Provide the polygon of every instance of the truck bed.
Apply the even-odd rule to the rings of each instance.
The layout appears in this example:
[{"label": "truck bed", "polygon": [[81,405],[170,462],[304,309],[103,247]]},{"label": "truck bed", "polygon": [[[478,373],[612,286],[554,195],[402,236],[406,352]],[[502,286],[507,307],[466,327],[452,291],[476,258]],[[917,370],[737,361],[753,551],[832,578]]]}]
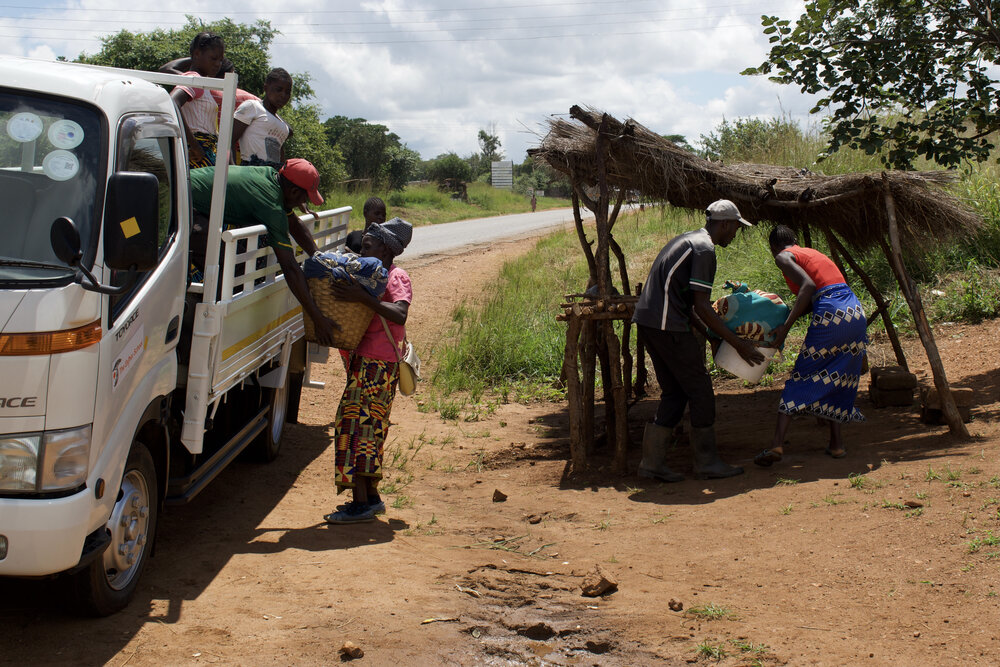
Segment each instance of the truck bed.
[{"label": "truck bed", "polygon": [[[204,284],[192,283],[189,292],[203,299],[195,308],[190,361],[187,372],[185,413],[181,441],[192,454],[201,453],[206,420],[215,410],[228,391],[271,362],[276,360],[281,377],[273,380],[279,386],[283,381],[292,344],[301,339],[304,331],[302,308],[286,285],[275,256],[269,247],[257,248],[261,238],[266,237],[266,229],[261,225],[224,231],[222,237],[224,259],[220,271],[220,298],[204,301]],[[341,207],[301,218],[321,251],[335,249],[344,245],[351,207]],[[297,258],[301,262],[307,256],[300,252]]]}]

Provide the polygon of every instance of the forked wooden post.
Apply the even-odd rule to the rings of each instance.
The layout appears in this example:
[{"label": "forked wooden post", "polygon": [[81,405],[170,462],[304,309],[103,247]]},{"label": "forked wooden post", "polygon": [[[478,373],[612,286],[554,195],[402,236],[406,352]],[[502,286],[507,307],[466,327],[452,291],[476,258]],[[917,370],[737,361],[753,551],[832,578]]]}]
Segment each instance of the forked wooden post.
[{"label": "forked wooden post", "polygon": [[922,305],[919,293],[905,268],[895,211],[895,204],[891,191],[888,175],[883,171],[882,178],[887,216],[890,247],[886,249],[890,264],[914,318],[921,341],[924,347],[931,367],[935,385],[939,395],[945,419],[952,434],[968,438],[969,434],[955,404],[935,340]]},{"label": "forked wooden post", "polygon": [[582,394],[582,407],[580,433],[582,439],[584,455],[589,458],[594,449],[595,429],[594,409],[595,405],[595,384],[597,353],[597,323],[592,320],[584,320],[581,330],[579,354],[581,370]]},{"label": "forked wooden post", "polygon": [[587,460],[583,437],[581,433],[583,410],[583,399],[578,365],[579,343],[582,319],[572,317],[568,322],[564,355],[564,369],[566,378],[567,398],[569,407],[571,467],[573,473],[580,473],[587,469]]},{"label": "forked wooden post", "polygon": [[[627,407],[624,386],[622,381],[621,352],[618,338],[614,330],[614,320],[609,319],[599,323],[605,328],[605,338],[608,344],[610,371],[612,386],[611,392],[615,409],[614,432],[615,452],[612,467],[613,471],[618,474],[625,474],[627,466],[628,431]],[[612,423],[607,424],[609,441],[612,434]]]}]

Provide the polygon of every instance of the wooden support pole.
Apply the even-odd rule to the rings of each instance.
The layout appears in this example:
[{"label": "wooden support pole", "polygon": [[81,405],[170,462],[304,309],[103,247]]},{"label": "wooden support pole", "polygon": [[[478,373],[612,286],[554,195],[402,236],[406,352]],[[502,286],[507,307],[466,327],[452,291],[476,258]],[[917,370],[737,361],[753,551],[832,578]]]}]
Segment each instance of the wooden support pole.
[{"label": "wooden support pole", "polygon": [[583,406],[580,377],[578,369],[578,356],[581,322],[580,318],[573,318],[568,321],[563,367],[566,379],[567,395],[569,410],[571,465],[571,473],[578,474],[586,470],[587,464],[585,445],[581,431],[583,412]]},{"label": "wooden support pole", "polygon": [[609,219],[609,234],[617,221],[620,211],[620,210],[625,198],[625,189],[621,188],[618,192],[618,196],[614,208],[611,213]]},{"label": "wooden support pole", "polygon": [[[627,398],[632,395],[632,377],[633,361],[630,344],[631,330],[631,318],[623,320],[622,349],[623,378]],[[618,262],[619,274],[622,286],[622,294],[629,295],[631,291],[626,262],[624,253],[614,237],[609,232],[609,241],[610,247]],[[622,199],[620,196],[614,214],[616,218]]]},{"label": "wooden support pole", "polygon": [[574,219],[577,235],[585,256],[588,266],[590,277],[590,284],[597,284],[597,273],[595,260],[591,244],[587,239],[583,225],[576,185],[574,184],[572,196]]},{"label": "wooden support pole", "polygon": [[832,231],[824,229],[828,244],[832,250],[838,253],[845,260],[852,270],[861,280],[877,305],[877,312],[882,312],[884,328],[892,346],[898,365],[908,370],[908,366],[903,349],[893,323],[888,315],[888,303],[869,276],[861,267]]},{"label": "wooden support pole", "polygon": [[890,263],[914,318],[921,341],[924,347],[932,370],[935,386],[939,395],[945,419],[952,434],[967,438],[969,434],[955,404],[934,337],[924,311],[918,290],[906,270],[903,260],[902,250],[895,212],[895,206],[888,176],[884,171],[882,175],[884,198],[888,220],[890,247],[888,251]]},{"label": "wooden support pole", "polygon": [[[615,445],[615,452],[612,467],[613,471],[618,474],[625,474],[627,467],[628,435],[627,404],[624,387],[622,380],[622,371],[620,361],[620,347],[619,340],[614,330],[614,321],[605,321],[600,324],[604,327],[604,338],[607,343],[612,387],[611,391],[616,418],[614,424],[613,438]],[[608,427],[608,442],[612,440],[611,423]]]},{"label": "wooden support pole", "polygon": [[601,368],[602,386],[603,394],[602,399],[605,405],[605,443],[613,443],[617,414],[614,404],[612,370],[612,363],[610,358],[609,343],[605,335],[606,331],[603,320],[599,324],[595,321],[596,329],[597,355]]},{"label": "wooden support pole", "polygon": [[607,296],[611,287],[609,245],[608,238],[610,233],[608,220],[609,194],[606,171],[606,155],[608,148],[608,137],[605,131],[610,117],[605,113],[597,132],[596,145],[596,160],[599,195],[596,209],[594,210],[597,236],[597,247],[595,253],[595,259],[597,267],[597,282],[599,295]]},{"label": "wooden support pole", "polygon": [[595,383],[597,352],[597,323],[592,320],[585,320],[582,326],[581,344],[579,354],[580,358],[582,391],[582,407],[580,431],[585,455],[588,459],[593,453],[595,438],[595,422],[594,418],[595,398]]}]

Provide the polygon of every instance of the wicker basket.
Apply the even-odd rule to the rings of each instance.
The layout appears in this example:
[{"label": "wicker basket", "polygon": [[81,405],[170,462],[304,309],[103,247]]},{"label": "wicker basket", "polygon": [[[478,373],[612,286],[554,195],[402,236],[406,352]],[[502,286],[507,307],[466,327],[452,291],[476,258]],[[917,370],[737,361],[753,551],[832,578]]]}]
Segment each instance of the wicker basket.
[{"label": "wicker basket", "polygon": [[[373,311],[362,303],[338,301],[333,294],[331,287],[332,281],[328,278],[309,278],[307,282],[312,297],[320,311],[341,326],[340,330],[333,330],[333,347],[348,350],[354,350],[360,342],[374,315]],[[304,313],[305,339],[311,342],[316,342],[314,323],[308,315]]]}]

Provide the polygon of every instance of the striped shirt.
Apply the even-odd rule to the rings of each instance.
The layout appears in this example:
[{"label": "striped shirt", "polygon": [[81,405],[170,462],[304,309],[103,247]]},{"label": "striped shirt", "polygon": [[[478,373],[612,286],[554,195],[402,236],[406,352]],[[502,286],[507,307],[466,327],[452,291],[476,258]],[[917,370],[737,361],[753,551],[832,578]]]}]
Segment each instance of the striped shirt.
[{"label": "striped shirt", "polygon": [[632,321],[640,325],[659,330],[681,332],[690,331],[690,321],[695,291],[711,293],[716,270],[715,247],[705,227],[676,236],[662,249],[654,261],[636,307]]}]

